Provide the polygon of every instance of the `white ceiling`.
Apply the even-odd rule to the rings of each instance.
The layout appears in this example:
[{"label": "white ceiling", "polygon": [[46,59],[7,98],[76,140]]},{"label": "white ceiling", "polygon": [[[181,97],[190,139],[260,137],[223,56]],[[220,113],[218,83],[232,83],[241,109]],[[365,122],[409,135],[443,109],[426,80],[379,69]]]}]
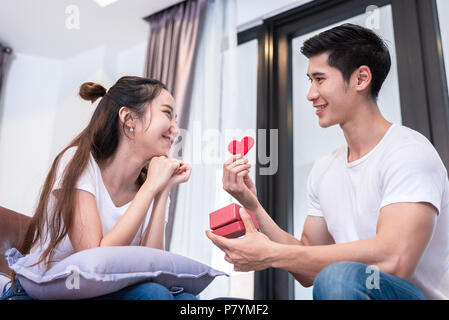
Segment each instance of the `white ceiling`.
[{"label": "white ceiling", "polygon": [[[120,0],[104,8],[99,7],[93,0],[0,0],[0,41],[12,47],[15,52],[43,56],[51,58],[64,59],[90,49],[100,46],[108,46],[117,50],[128,48],[146,41],[148,34],[149,26],[142,18],[177,3],[183,0]],[[75,10],[79,12],[79,29],[70,29],[66,27],[67,22],[71,25],[75,11],[71,10],[71,5],[76,6]]]}]

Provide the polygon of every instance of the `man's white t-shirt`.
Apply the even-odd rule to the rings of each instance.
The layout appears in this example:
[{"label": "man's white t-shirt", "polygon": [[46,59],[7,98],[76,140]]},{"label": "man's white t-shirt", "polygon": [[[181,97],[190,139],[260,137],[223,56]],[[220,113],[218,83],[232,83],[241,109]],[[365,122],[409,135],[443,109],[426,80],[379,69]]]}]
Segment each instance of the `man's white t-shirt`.
[{"label": "man's white t-shirt", "polygon": [[367,154],[358,160],[348,163],[348,145],[341,146],[328,155],[315,162],[308,179],[307,190],[309,215],[324,217],[329,231],[337,244],[375,237],[377,223],[381,208],[392,203],[405,202],[429,202],[439,211],[431,239],[418,264],[410,281],[430,299],[449,299],[449,183],[446,169],[433,145],[420,133],[404,126],[393,124],[378,144]]},{"label": "man's white t-shirt", "polygon": [[[131,203],[130,202],[120,207],[116,207],[111,198],[104,184],[100,169],[92,154],[90,154],[89,161],[85,169],[78,180],[75,187],[77,189],[86,191],[95,196],[97,206],[102,226],[103,237],[109,232],[124,214]],[[64,170],[74,155],[77,147],[72,147],[65,152],[60,159],[57,170],[55,183],[49,201],[49,212],[51,212],[55,199],[53,191],[59,189],[62,182],[62,175]],[[68,236],[68,234],[55,249],[55,254],[52,263],[59,261],[75,252]],[[144,222],[139,228],[131,244],[129,245],[139,245],[140,241],[143,236],[150,219],[153,203],[152,203],[149,208],[145,217]],[[31,249],[30,253],[37,254],[43,252],[47,246],[48,240],[44,244],[38,243]],[[168,210],[166,210],[165,218],[167,223],[167,214]]]}]

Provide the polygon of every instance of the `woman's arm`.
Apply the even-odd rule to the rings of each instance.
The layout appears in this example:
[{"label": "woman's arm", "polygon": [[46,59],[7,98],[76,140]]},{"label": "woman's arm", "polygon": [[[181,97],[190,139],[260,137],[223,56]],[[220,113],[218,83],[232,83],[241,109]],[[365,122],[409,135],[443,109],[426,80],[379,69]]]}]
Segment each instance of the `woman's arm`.
[{"label": "woman's arm", "polygon": [[140,243],[140,245],[158,249],[164,250],[165,220],[166,209],[168,197],[170,192],[170,188],[166,188],[158,194],[155,198],[153,208],[150,219]]},{"label": "woman's arm", "polygon": [[143,221],[155,196],[156,196],[157,192],[151,188],[149,184],[143,184],[123,216],[119,220],[109,232],[105,235],[101,241],[100,246],[120,246],[130,245]]},{"label": "woman's arm", "polygon": [[141,241],[141,245],[164,250],[164,242],[165,220],[166,209],[167,201],[171,188],[176,185],[186,182],[190,178],[191,168],[189,164],[183,163],[174,173],[164,188],[156,197],[153,206],[153,210],[147,227],[145,231],[143,239]]},{"label": "woman's arm", "polygon": [[79,251],[100,246],[125,246],[130,245],[136,234],[156,194],[149,184],[144,184],[137,193],[134,199],[124,214],[115,225],[107,234],[103,236],[100,217],[94,195],[84,190],[75,190],[76,194],[76,199],[74,217],[70,228],[68,232],[72,245],[75,251]]},{"label": "woman's arm", "polygon": [[[108,233],[103,236],[100,217],[94,195],[86,191],[80,190],[75,190],[76,194],[76,200],[74,218],[68,232],[73,248],[77,251],[102,246],[127,246],[131,244],[143,222],[151,204],[157,195],[160,193],[157,200],[154,205],[154,209],[149,223],[149,227],[146,231],[147,237],[146,245],[159,248],[163,247],[165,209],[168,196],[170,190],[173,185],[185,182],[189,179],[191,170],[190,166],[175,159],[171,159],[164,157],[156,157],[151,160],[148,170],[147,178],[145,182],[140,188],[130,205],[120,219]],[[151,233],[151,237],[147,236]]]}]

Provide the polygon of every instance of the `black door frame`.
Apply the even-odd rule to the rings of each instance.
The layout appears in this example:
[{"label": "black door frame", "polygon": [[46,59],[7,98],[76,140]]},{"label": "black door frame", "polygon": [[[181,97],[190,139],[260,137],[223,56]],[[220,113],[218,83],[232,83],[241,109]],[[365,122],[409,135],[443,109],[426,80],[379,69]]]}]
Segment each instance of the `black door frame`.
[{"label": "black door frame", "polygon": [[[398,68],[402,121],[404,125],[420,132],[432,142],[439,153],[444,164],[449,168],[449,103],[447,86],[436,0],[316,0],[265,20],[263,24],[238,33],[239,44],[255,39],[258,39],[258,92],[257,125],[258,129],[278,129],[279,145],[278,173],[271,176],[259,176],[260,163],[256,164],[257,175],[256,182],[259,199],[261,203],[273,219],[283,230],[293,234],[293,152],[291,39],[365,12],[367,7],[371,5],[381,6],[391,5],[392,9]],[[255,273],[254,299],[294,299],[294,279],[287,271],[270,268]],[[270,150],[268,145],[265,150]]]}]

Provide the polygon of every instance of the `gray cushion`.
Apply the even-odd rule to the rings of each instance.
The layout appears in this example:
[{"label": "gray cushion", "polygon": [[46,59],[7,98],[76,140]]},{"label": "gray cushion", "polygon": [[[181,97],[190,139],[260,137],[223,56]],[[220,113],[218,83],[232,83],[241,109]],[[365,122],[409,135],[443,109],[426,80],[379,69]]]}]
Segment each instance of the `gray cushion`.
[{"label": "gray cushion", "polygon": [[174,253],[141,246],[124,246],[120,247],[99,247],[78,252],[52,265],[46,273],[40,265],[29,267],[39,260],[39,256],[32,254],[24,256],[15,248],[8,250],[6,255],[9,267],[15,271],[21,284],[30,297],[34,299],[84,299],[108,294],[137,283],[147,281],[153,281],[166,287],[174,294],[184,291],[197,295],[211,283],[216,276],[228,275],[199,262]]}]

